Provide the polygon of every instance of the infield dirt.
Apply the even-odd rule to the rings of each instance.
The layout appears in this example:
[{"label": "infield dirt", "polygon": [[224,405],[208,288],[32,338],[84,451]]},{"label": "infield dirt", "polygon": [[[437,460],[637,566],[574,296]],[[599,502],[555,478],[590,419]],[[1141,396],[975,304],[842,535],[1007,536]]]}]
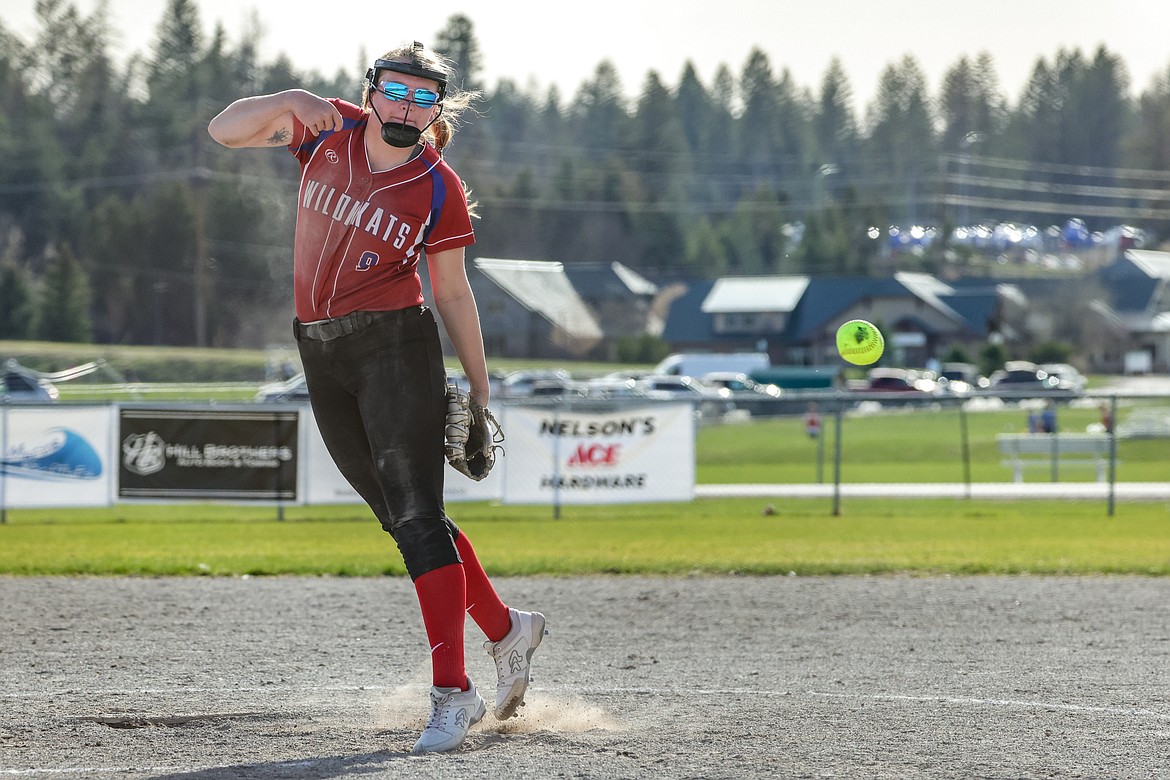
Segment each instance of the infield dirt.
[{"label": "infield dirt", "polygon": [[[683,577],[511,578],[496,581],[506,602],[548,615],[550,634],[535,657],[533,686],[520,718],[500,724],[489,715],[454,754],[414,757],[407,754],[427,716],[427,647],[412,586],[403,578],[0,578],[0,778],[443,778],[915,778],[1170,778],[1170,579],[1131,578]],[[469,620],[467,650],[469,674],[486,694],[494,688],[494,671]]]}]

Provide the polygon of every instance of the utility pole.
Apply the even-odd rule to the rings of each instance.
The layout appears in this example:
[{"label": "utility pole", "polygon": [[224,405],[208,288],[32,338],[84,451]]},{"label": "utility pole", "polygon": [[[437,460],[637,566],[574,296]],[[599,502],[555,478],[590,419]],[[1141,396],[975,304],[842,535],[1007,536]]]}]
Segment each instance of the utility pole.
[{"label": "utility pole", "polygon": [[971,227],[969,168],[970,170],[971,147],[982,140],[982,133],[975,131],[969,131],[960,142],[961,152],[960,162],[961,166],[960,185],[962,196],[961,215],[962,227]]},{"label": "utility pole", "polygon": [[826,163],[819,166],[816,176],[815,206],[818,211],[822,211],[825,207],[826,201],[832,199],[827,192],[827,178],[840,172],[839,166],[833,163]]},{"label": "utility pole", "polygon": [[194,167],[191,172],[191,186],[193,201],[194,239],[193,296],[194,311],[193,316],[195,346],[208,347],[207,307],[210,293],[210,276],[207,235],[207,188],[211,178],[211,171],[203,165],[203,143],[199,133],[196,133],[194,143]]}]

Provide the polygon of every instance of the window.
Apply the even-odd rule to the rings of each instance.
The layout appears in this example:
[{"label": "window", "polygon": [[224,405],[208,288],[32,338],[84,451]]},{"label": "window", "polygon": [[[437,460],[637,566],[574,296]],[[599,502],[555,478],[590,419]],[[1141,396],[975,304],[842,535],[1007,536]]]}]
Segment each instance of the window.
[{"label": "window", "polygon": [[786,314],[778,312],[725,312],[714,315],[713,328],[716,333],[727,334],[775,334],[782,331],[786,322]]}]

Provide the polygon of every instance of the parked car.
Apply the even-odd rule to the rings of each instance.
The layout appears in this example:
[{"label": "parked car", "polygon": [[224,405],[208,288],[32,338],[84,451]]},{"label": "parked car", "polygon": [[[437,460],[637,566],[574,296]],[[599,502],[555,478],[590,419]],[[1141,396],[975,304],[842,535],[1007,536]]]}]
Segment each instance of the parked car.
[{"label": "parked car", "polygon": [[614,381],[623,382],[627,380],[638,380],[655,374],[653,370],[631,369],[622,369],[605,374],[592,381]]},{"label": "parked car", "polygon": [[929,394],[936,392],[937,386],[934,380],[923,378],[916,372],[908,369],[892,368],[874,368],[869,373],[863,391],[868,392],[908,393]]},{"label": "parked car", "polygon": [[1087,386],[1087,378],[1071,365],[1066,363],[1041,364],[1039,368],[1044,371],[1051,377],[1056,377],[1060,389],[1079,394],[1084,392]]},{"label": "parked car", "polygon": [[7,402],[41,402],[45,403],[58,401],[59,392],[55,385],[34,372],[9,362],[0,371],[0,400]]},{"label": "parked car", "polygon": [[966,395],[970,393],[985,389],[990,385],[988,378],[982,375],[977,366],[968,363],[958,362],[948,362],[941,365],[936,381],[941,392],[953,395]]},{"label": "parked car", "polygon": [[512,372],[504,377],[499,386],[499,396],[508,398],[530,396],[535,382],[552,380],[559,381],[566,381],[570,379],[569,371],[562,369],[533,369]]},{"label": "parked car", "polygon": [[776,385],[757,382],[745,373],[739,372],[712,372],[703,376],[701,380],[708,387],[725,389],[730,392],[730,397],[735,409],[753,416],[781,414],[781,406],[779,402],[783,395],[782,389]]},{"label": "parked car", "polygon": [[556,397],[567,398],[574,397],[581,398],[587,395],[584,384],[570,379],[541,379],[533,382],[528,395],[533,398],[541,398]]},{"label": "parked car", "polygon": [[701,382],[705,385],[716,388],[725,388],[730,391],[733,397],[739,394],[753,394],[773,398],[781,397],[782,389],[775,385],[758,383],[745,373],[739,372],[711,372],[701,377]]},{"label": "parked car", "polygon": [[696,412],[700,417],[709,418],[719,417],[734,408],[730,391],[725,388],[715,388],[709,387],[693,377],[668,375],[651,375],[638,380],[635,384],[636,391],[649,398],[663,400],[687,400],[695,403]]},{"label": "parked car", "polygon": [[586,384],[587,395],[593,398],[607,399],[637,397],[641,394],[637,387],[637,380],[634,376],[622,375],[608,375],[588,380]]},{"label": "parked car", "polygon": [[305,376],[302,372],[287,380],[267,384],[260,387],[253,399],[256,403],[307,403],[309,399]]},{"label": "parked car", "polygon": [[730,391],[723,388],[716,388],[710,387],[694,377],[686,376],[662,375],[650,375],[636,381],[636,386],[644,392],[687,397],[697,396],[707,398],[730,398]]},{"label": "parked car", "polygon": [[1059,378],[1051,375],[1031,361],[1008,361],[1002,370],[993,374],[991,389],[999,392],[1022,393],[1069,393],[1068,387],[1061,387]]}]

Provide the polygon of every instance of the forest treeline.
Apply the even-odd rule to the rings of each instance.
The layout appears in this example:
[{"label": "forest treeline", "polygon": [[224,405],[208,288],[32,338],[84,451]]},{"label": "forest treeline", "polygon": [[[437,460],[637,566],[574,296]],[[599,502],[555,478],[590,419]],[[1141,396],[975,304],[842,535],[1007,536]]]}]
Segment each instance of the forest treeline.
[{"label": "forest treeline", "polygon": [[[991,55],[959,56],[931,95],[923,70],[910,54],[892,61],[878,74],[875,98],[858,116],[849,78],[835,59],[815,87],[798,86],[784,67],[756,49],[743,64],[723,63],[706,84],[689,63],[680,74],[648,73],[631,101],[612,59],[603,59],[572,96],[510,80],[482,83],[479,46],[470,19],[452,15],[428,43],[457,62],[466,87],[482,92],[477,113],[467,115],[447,157],[469,184],[481,215],[470,257],[623,263],[657,281],[735,274],[876,273],[885,243],[873,237],[890,225],[933,225],[945,236],[956,224],[1001,219],[1051,225],[1078,216],[1099,230],[1120,223],[1139,225],[1157,242],[1170,233],[1170,68],[1133,99],[1122,52],[1065,50],[1038,58],[1025,88],[1015,101],[1002,94]],[[358,102],[366,61],[332,75],[298,70],[294,51],[264,62],[259,55],[260,22],[233,41],[223,28],[202,30],[196,0],[167,0],[150,51],[115,57],[113,32],[102,6],[87,16],[66,0],[37,0],[37,30],[25,39],[0,26],[0,339],[252,347],[286,340],[291,311],[291,251],[297,172],[292,156],[273,150],[224,151],[206,135],[208,120],[235,98],[297,87]],[[937,257],[954,258],[939,241]]]}]

